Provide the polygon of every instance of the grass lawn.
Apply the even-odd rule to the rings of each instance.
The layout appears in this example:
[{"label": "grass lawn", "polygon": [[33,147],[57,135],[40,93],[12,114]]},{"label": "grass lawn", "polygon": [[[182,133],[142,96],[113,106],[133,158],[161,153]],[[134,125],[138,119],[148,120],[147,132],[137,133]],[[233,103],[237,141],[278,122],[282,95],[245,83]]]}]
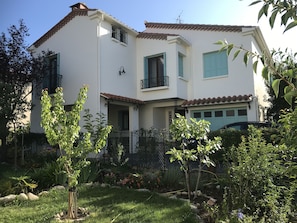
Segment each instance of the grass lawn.
[{"label": "grass lawn", "polygon": [[[161,196],[155,193],[145,192],[140,192],[123,188],[104,188],[97,186],[84,186],[79,188],[78,199],[78,206],[85,208],[91,213],[83,222],[110,223],[112,222],[117,223],[179,223],[183,222],[188,223],[197,223],[195,216],[191,210],[188,203],[178,200],[169,199]],[[56,222],[52,216],[67,209],[67,191],[51,190],[49,194],[42,196],[39,200],[33,201],[15,201],[0,208],[0,222],[7,223],[13,222],[14,223],[35,223]]]}]

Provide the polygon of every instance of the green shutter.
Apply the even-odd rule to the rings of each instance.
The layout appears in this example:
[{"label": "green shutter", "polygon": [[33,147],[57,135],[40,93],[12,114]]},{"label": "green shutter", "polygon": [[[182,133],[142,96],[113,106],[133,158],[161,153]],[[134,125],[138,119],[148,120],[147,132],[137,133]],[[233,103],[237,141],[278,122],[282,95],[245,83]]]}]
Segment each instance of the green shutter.
[{"label": "green shutter", "polygon": [[148,88],[148,75],[149,77],[148,72],[148,58],[146,57],[144,57],[144,73],[143,86],[141,87],[146,88]]},{"label": "green shutter", "polygon": [[165,78],[167,72],[166,61],[166,53],[163,53],[164,65],[163,63],[164,67],[163,65],[164,70],[162,71],[164,71],[163,74]]},{"label": "green shutter", "polygon": [[227,56],[226,51],[219,51],[215,52],[207,53],[203,54],[203,62],[204,74],[204,78],[207,78],[220,76],[227,75],[228,73],[228,60]]},{"label": "green shutter", "polygon": [[45,58],[45,67],[46,65],[45,73],[43,77],[43,87],[42,87],[43,89],[48,88],[49,88],[50,79],[48,78],[50,78],[49,73],[49,58]]},{"label": "green shutter", "polygon": [[57,71],[56,73],[57,75],[56,82],[57,80],[56,87],[60,87],[61,86],[61,82],[60,67],[60,54],[59,52],[56,56],[57,62],[57,66],[56,64],[57,68],[56,66]]},{"label": "green shutter", "polygon": [[179,53],[178,56],[178,76],[183,77],[184,76],[183,69],[184,71],[183,64],[183,55]]}]

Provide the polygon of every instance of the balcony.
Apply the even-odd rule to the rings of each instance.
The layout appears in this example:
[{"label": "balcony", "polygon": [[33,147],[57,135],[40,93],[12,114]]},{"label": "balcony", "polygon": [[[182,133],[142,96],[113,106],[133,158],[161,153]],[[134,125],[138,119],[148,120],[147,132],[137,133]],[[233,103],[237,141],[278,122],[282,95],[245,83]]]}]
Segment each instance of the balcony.
[{"label": "balcony", "polygon": [[141,89],[145,89],[158,87],[169,86],[169,77],[167,76],[161,76],[163,77],[151,78],[141,80]]}]

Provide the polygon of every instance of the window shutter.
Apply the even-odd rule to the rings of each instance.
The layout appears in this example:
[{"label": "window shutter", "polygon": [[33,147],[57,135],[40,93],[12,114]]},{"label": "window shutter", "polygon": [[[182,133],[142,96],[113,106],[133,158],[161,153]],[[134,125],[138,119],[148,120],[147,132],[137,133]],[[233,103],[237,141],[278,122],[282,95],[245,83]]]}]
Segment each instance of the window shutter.
[{"label": "window shutter", "polygon": [[182,56],[179,52],[178,57],[178,76],[183,77],[184,76],[183,69],[184,71],[183,64],[183,54]]},{"label": "window shutter", "polygon": [[167,71],[166,62],[166,53],[163,53],[163,58],[164,62],[163,67],[163,74],[165,78],[166,75],[166,69]]},{"label": "window shutter", "polygon": [[48,88],[49,88],[49,84],[50,80],[49,81],[50,76],[49,69],[49,58],[45,58],[45,67],[46,67],[44,76],[43,77],[42,87],[43,89]]},{"label": "window shutter", "polygon": [[60,66],[60,54],[59,52],[56,56],[57,60],[57,64],[56,66],[57,71],[56,73],[57,75],[56,82],[57,80],[56,87],[60,87],[61,85],[61,81]]},{"label": "window shutter", "polygon": [[148,75],[149,77],[148,72],[148,58],[146,57],[144,57],[144,75],[143,86],[141,87],[146,88],[148,87],[149,80],[148,82]]}]

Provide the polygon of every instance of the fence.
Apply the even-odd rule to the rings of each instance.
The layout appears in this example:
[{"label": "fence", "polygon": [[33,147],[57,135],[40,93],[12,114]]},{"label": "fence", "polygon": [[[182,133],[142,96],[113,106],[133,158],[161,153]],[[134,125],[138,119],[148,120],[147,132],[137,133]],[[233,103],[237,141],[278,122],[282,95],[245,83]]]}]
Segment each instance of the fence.
[{"label": "fence", "polygon": [[124,146],[125,150],[125,156],[129,158],[129,165],[141,167],[145,167],[165,169],[169,162],[168,154],[167,156],[166,153],[172,146],[172,142],[170,142],[169,137],[169,132],[165,130],[151,129],[147,130],[141,129],[140,130],[131,132],[115,132],[111,133],[109,137],[109,141],[107,150],[110,152],[115,149],[115,145],[120,143]]}]

